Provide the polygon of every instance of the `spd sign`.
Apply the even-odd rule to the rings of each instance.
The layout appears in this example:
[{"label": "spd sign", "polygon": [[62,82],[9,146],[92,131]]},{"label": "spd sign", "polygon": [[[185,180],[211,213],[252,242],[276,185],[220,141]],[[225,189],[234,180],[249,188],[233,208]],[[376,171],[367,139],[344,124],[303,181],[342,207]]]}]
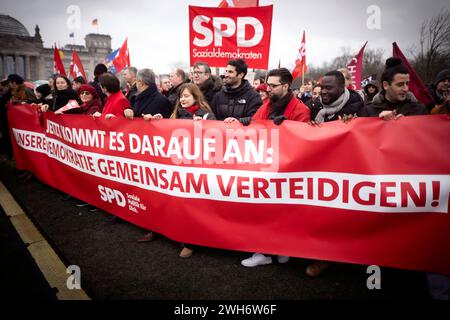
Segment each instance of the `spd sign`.
[{"label": "spd sign", "polygon": [[249,68],[267,69],[269,57],[273,6],[268,6],[245,8],[217,8],[189,6],[190,48],[190,62],[191,66],[198,61],[207,62],[210,66],[219,67],[225,67],[229,60],[241,58],[245,60]]}]

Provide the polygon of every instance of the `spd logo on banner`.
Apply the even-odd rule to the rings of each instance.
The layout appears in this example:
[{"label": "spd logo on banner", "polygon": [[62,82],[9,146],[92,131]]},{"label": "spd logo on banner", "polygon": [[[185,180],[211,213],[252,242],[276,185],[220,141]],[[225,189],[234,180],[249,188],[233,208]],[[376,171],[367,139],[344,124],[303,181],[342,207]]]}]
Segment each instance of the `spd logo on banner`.
[{"label": "spd logo on banner", "polygon": [[245,8],[217,8],[189,6],[190,51],[190,64],[192,65],[197,61],[205,62],[214,67],[225,67],[228,61],[234,59],[244,59],[249,68],[267,69],[268,65],[270,46],[273,6],[268,6]]}]

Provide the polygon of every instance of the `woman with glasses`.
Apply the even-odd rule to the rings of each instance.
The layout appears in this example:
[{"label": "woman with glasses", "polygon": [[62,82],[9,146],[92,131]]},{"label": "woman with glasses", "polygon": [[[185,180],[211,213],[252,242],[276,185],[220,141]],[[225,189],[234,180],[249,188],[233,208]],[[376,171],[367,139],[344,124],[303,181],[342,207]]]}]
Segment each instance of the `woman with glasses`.
[{"label": "woman with glasses", "polygon": [[100,98],[99,98],[96,90],[93,86],[86,84],[80,85],[79,91],[80,99],[82,103],[79,108],[71,109],[63,113],[68,114],[81,114],[92,115],[97,112],[102,112],[102,106]]}]

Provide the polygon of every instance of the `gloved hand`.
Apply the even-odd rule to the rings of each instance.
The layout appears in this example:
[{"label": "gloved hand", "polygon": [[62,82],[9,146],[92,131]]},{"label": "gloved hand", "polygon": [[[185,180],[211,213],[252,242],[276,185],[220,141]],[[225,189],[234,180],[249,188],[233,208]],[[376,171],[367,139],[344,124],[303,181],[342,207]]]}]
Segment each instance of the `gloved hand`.
[{"label": "gloved hand", "polygon": [[284,115],[281,115],[274,117],[273,121],[276,126],[281,125],[282,122],[287,119]]}]

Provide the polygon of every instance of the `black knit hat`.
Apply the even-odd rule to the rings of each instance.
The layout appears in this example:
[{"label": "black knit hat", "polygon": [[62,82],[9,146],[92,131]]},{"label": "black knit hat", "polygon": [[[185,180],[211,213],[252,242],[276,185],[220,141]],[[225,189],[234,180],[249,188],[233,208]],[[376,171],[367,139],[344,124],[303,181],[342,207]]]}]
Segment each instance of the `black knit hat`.
[{"label": "black knit hat", "polygon": [[51,93],[51,89],[49,85],[47,84],[43,84],[39,86],[35,89],[35,90],[41,94],[44,98],[48,96]]},{"label": "black knit hat", "polygon": [[439,82],[446,80],[444,79],[449,79],[450,81],[450,69],[445,69],[438,73],[435,84],[436,86],[440,83]]},{"label": "black knit hat", "polygon": [[8,79],[10,83],[13,82],[18,84],[19,85],[23,84],[24,83],[24,79],[19,75],[15,74],[10,74],[9,76],[8,74]]}]

